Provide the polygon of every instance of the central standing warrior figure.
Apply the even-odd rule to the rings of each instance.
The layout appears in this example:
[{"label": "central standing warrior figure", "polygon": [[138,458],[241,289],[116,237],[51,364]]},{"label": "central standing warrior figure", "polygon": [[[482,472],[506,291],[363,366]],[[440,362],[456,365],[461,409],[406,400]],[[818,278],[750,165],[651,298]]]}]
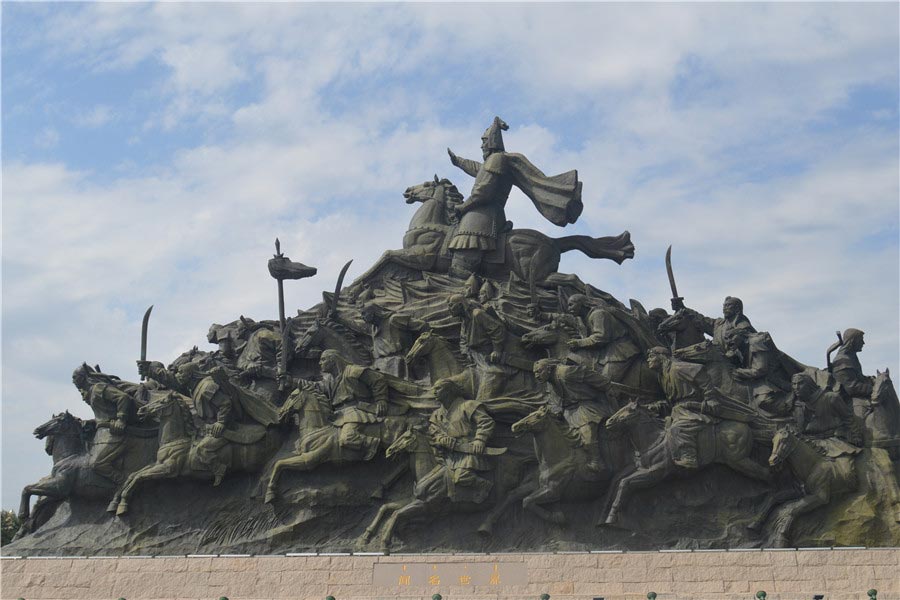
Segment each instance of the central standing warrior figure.
[{"label": "central standing warrior figure", "polygon": [[470,195],[457,209],[460,219],[456,233],[449,245],[452,254],[451,273],[462,278],[477,271],[485,254],[498,248],[498,235],[512,229],[512,223],[506,220],[505,205],[513,185],[522,190],[532,201],[539,212],[552,223],[561,227],[576,222],[583,209],[581,198],[582,183],[578,181],[576,169],[549,178],[521,154],[505,152],[501,131],[508,129],[508,125],[497,116],[482,137],[483,163],[458,157],[448,147],[451,163],[475,179]]}]

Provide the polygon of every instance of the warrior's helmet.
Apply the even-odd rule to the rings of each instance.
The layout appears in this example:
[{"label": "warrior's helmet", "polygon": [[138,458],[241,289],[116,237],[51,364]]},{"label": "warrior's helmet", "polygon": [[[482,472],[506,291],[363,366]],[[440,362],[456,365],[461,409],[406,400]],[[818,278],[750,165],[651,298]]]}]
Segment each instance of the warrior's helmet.
[{"label": "warrior's helmet", "polygon": [[484,150],[494,152],[504,152],[505,150],[502,135],[502,131],[508,130],[508,124],[498,117],[495,117],[491,125],[485,131],[482,137]]}]

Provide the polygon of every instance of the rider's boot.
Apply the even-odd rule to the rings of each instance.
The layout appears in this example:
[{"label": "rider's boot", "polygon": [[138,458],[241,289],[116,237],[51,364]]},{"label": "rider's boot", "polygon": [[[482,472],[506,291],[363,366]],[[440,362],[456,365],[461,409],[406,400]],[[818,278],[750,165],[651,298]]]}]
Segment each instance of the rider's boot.
[{"label": "rider's boot", "polygon": [[368,436],[362,436],[364,441],[362,447],[364,451],[363,461],[367,461],[374,458],[378,450],[380,439],[376,437]]},{"label": "rider's boot", "polygon": [[214,476],[213,487],[218,486],[222,481],[226,472],[227,468],[226,464],[219,461],[214,461],[211,466],[211,470]]},{"label": "rider's boot", "polygon": [[696,449],[687,447],[681,449],[680,453],[676,456],[673,457],[673,462],[678,466],[689,469],[699,469],[699,463]]}]

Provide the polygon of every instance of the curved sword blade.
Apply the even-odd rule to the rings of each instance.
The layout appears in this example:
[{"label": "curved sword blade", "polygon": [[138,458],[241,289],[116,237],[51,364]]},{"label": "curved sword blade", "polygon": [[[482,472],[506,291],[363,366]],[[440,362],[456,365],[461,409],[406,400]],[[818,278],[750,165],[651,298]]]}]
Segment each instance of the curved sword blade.
[{"label": "curved sword blade", "polygon": [[[146,311],[143,317],[142,324],[141,336],[140,361],[146,361],[147,350],[148,327],[150,315],[154,306],[152,304]],[[141,381],[143,381],[144,377],[142,374]]]},{"label": "curved sword blade", "polygon": [[666,252],[665,259],[665,263],[671,291],[673,298],[679,298],[675,281],[674,276],[671,260],[671,256],[672,246],[670,245]]},{"label": "curved sword blade", "polygon": [[351,259],[345,264],[341,270],[336,284],[331,306],[328,312],[329,316],[334,316],[336,313],[342,287],[345,276],[353,260]]}]

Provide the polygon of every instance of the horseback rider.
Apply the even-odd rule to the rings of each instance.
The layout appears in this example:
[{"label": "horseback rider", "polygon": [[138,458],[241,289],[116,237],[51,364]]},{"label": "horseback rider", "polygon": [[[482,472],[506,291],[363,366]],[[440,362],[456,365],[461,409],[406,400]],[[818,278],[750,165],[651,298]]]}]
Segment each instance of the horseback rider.
[{"label": "horseback rider", "polygon": [[81,394],[83,399],[93,410],[98,428],[107,428],[110,436],[104,441],[94,440],[101,447],[94,460],[92,467],[97,473],[109,479],[118,485],[124,483],[125,475],[114,464],[126,452],[126,441],[125,432],[126,426],[137,424],[137,415],[134,397],[113,385],[84,363],[73,372],[72,381]]},{"label": "horseback rider", "polygon": [[187,362],[170,371],[157,361],[137,361],[139,373],[173,390],[190,397],[197,415],[206,426],[203,436],[196,445],[191,467],[197,470],[209,470],[214,475],[214,486],[219,485],[224,477],[228,465],[219,458],[219,452],[230,442],[225,436],[227,430],[235,434],[243,425],[258,424],[263,426],[276,425],[279,420],[277,408],[267,400],[233,383],[222,366],[218,366],[204,372],[196,362]]},{"label": "horseback rider", "polygon": [[582,212],[581,185],[574,170],[549,178],[521,154],[506,153],[501,131],[508,130],[508,125],[496,116],[482,137],[483,163],[458,157],[448,148],[451,163],[475,179],[469,197],[455,209],[460,217],[459,226],[449,245],[452,252],[451,274],[464,278],[478,270],[485,254],[497,248],[499,234],[512,230],[512,223],[506,220],[505,206],[513,184],[522,190],[533,202],[540,213],[551,222],[560,226],[575,222]]},{"label": "horseback rider", "polygon": [[379,422],[387,414],[388,408],[388,385],[384,375],[373,369],[351,363],[334,349],[325,349],[320,358],[320,368],[323,373],[331,376],[329,395],[335,412],[334,425],[340,428],[339,443],[341,447],[363,451],[363,460],[371,460],[377,452],[380,442],[380,438],[364,434],[361,430],[364,424]]},{"label": "horseback rider", "polygon": [[448,308],[451,315],[460,319],[461,324],[460,335],[460,347],[463,353],[471,358],[482,376],[476,398],[481,401],[498,395],[507,378],[515,373],[515,369],[503,363],[507,329],[501,321],[474,301],[458,294],[448,297]]},{"label": "horseback rider", "polygon": [[859,421],[855,419],[852,411],[848,403],[841,394],[823,389],[817,385],[812,377],[805,373],[797,373],[791,378],[792,395],[801,411],[800,420],[803,433],[818,439],[837,438],[858,446],[863,442]]},{"label": "horseback rider", "polygon": [[426,327],[426,323],[420,319],[409,315],[393,313],[375,303],[368,303],[361,310],[362,319],[370,326],[374,367],[378,370],[399,377],[406,377],[407,371],[404,355],[412,346],[415,340]]},{"label": "horseback rider", "polygon": [[599,446],[601,426],[618,408],[606,394],[609,382],[607,377],[584,366],[560,364],[556,359],[541,359],[534,364],[534,375],[539,383],[548,385],[559,405],[554,412],[561,411],[564,419],[577,433],[588,456],[587,468],[600,473],[604,467]]},{"label": "horseback rider", "polygon": [[485,450],[496,423],[480,402],[467,398],[462,388],[454,382],[445,378],[435,383],[433,387],[434,396],[441,405],[430,416],[428,430],[432,445],[436,448],[443,462],[416,485],[415,495],[420,498],[432,496],[435,487],[446,483],[451,501],[463,501],[482,502],[490,491],[493,482],[478,474],[491,469]]},{"label": "horseback rider", "polygon": [[790,378],[792,374],[787,372],[781,360],[781,353],[774,344],[769,333],[765,332],[753,333],[748,328],[731,328],[726,335],[726,355],[735,358],[741,366],[732,372],[735,378],[751,386],[755,406],[775,416],[785,416],[790,414],[793,409]]},{"label": "horseback rider", "polygon": [[274,328],[274,324],[270,327],[263,322],[257,322],[242,316],[238,328],[238,337],[247,341],[237,359],[236,366],[242,377],[246,380],[268,379],[274,381],[278,379],[278,368],[283,350],[281,333]]},{"label": "horseback rider", "polygon": [[611,308],[604,306],[592,307],[588,297],[582,294],[573,294],[568,301],[568,311],[575,318],[582,336],[568,341],[568,347],[573,350],[585,350],[591,352],[589,364],[595,365],[610,380],[620,382],[624,379],[633,362],[642,352],[634,340],[631,332],[613,313]]},{"label": "horseback rider", "polygon": [[712,336],[714,344],[725,350],[728,334],[734,330],[744,330],[750,333],[757,333],[748,319],[743,312],[743,303],[739,298],[729,296],[724,299],[723,306],[723,317],[717,319],[705,316],[690,308],[681,309],[687,314],[693,317],[704,333]]},{"label": "horseback rider", "polygon": [[857,355],[863,348],[865,344],[863,331],[852,328],[843,331],[842,342],[831,362],[831,368],[834,378],[852,398],[852,403],[854,414],[863,419],[867,416],[873,389],[873,378],[864,375]]},{"label": "horseback rider", "polygon": [[695,469],[699,467],[698,452],[698,434],[704,427],[717,421],[704,410],[708,406],[705,397],[706,378],[702,372],[702,365],[673,359],[670,352],[667,348],[659,346],[649,349],[647,362],[650,369],[658,373],[661,384],[667,398],[673,405],[670,423],[666,432],[672,454],[673,463],[681,467]]}]

